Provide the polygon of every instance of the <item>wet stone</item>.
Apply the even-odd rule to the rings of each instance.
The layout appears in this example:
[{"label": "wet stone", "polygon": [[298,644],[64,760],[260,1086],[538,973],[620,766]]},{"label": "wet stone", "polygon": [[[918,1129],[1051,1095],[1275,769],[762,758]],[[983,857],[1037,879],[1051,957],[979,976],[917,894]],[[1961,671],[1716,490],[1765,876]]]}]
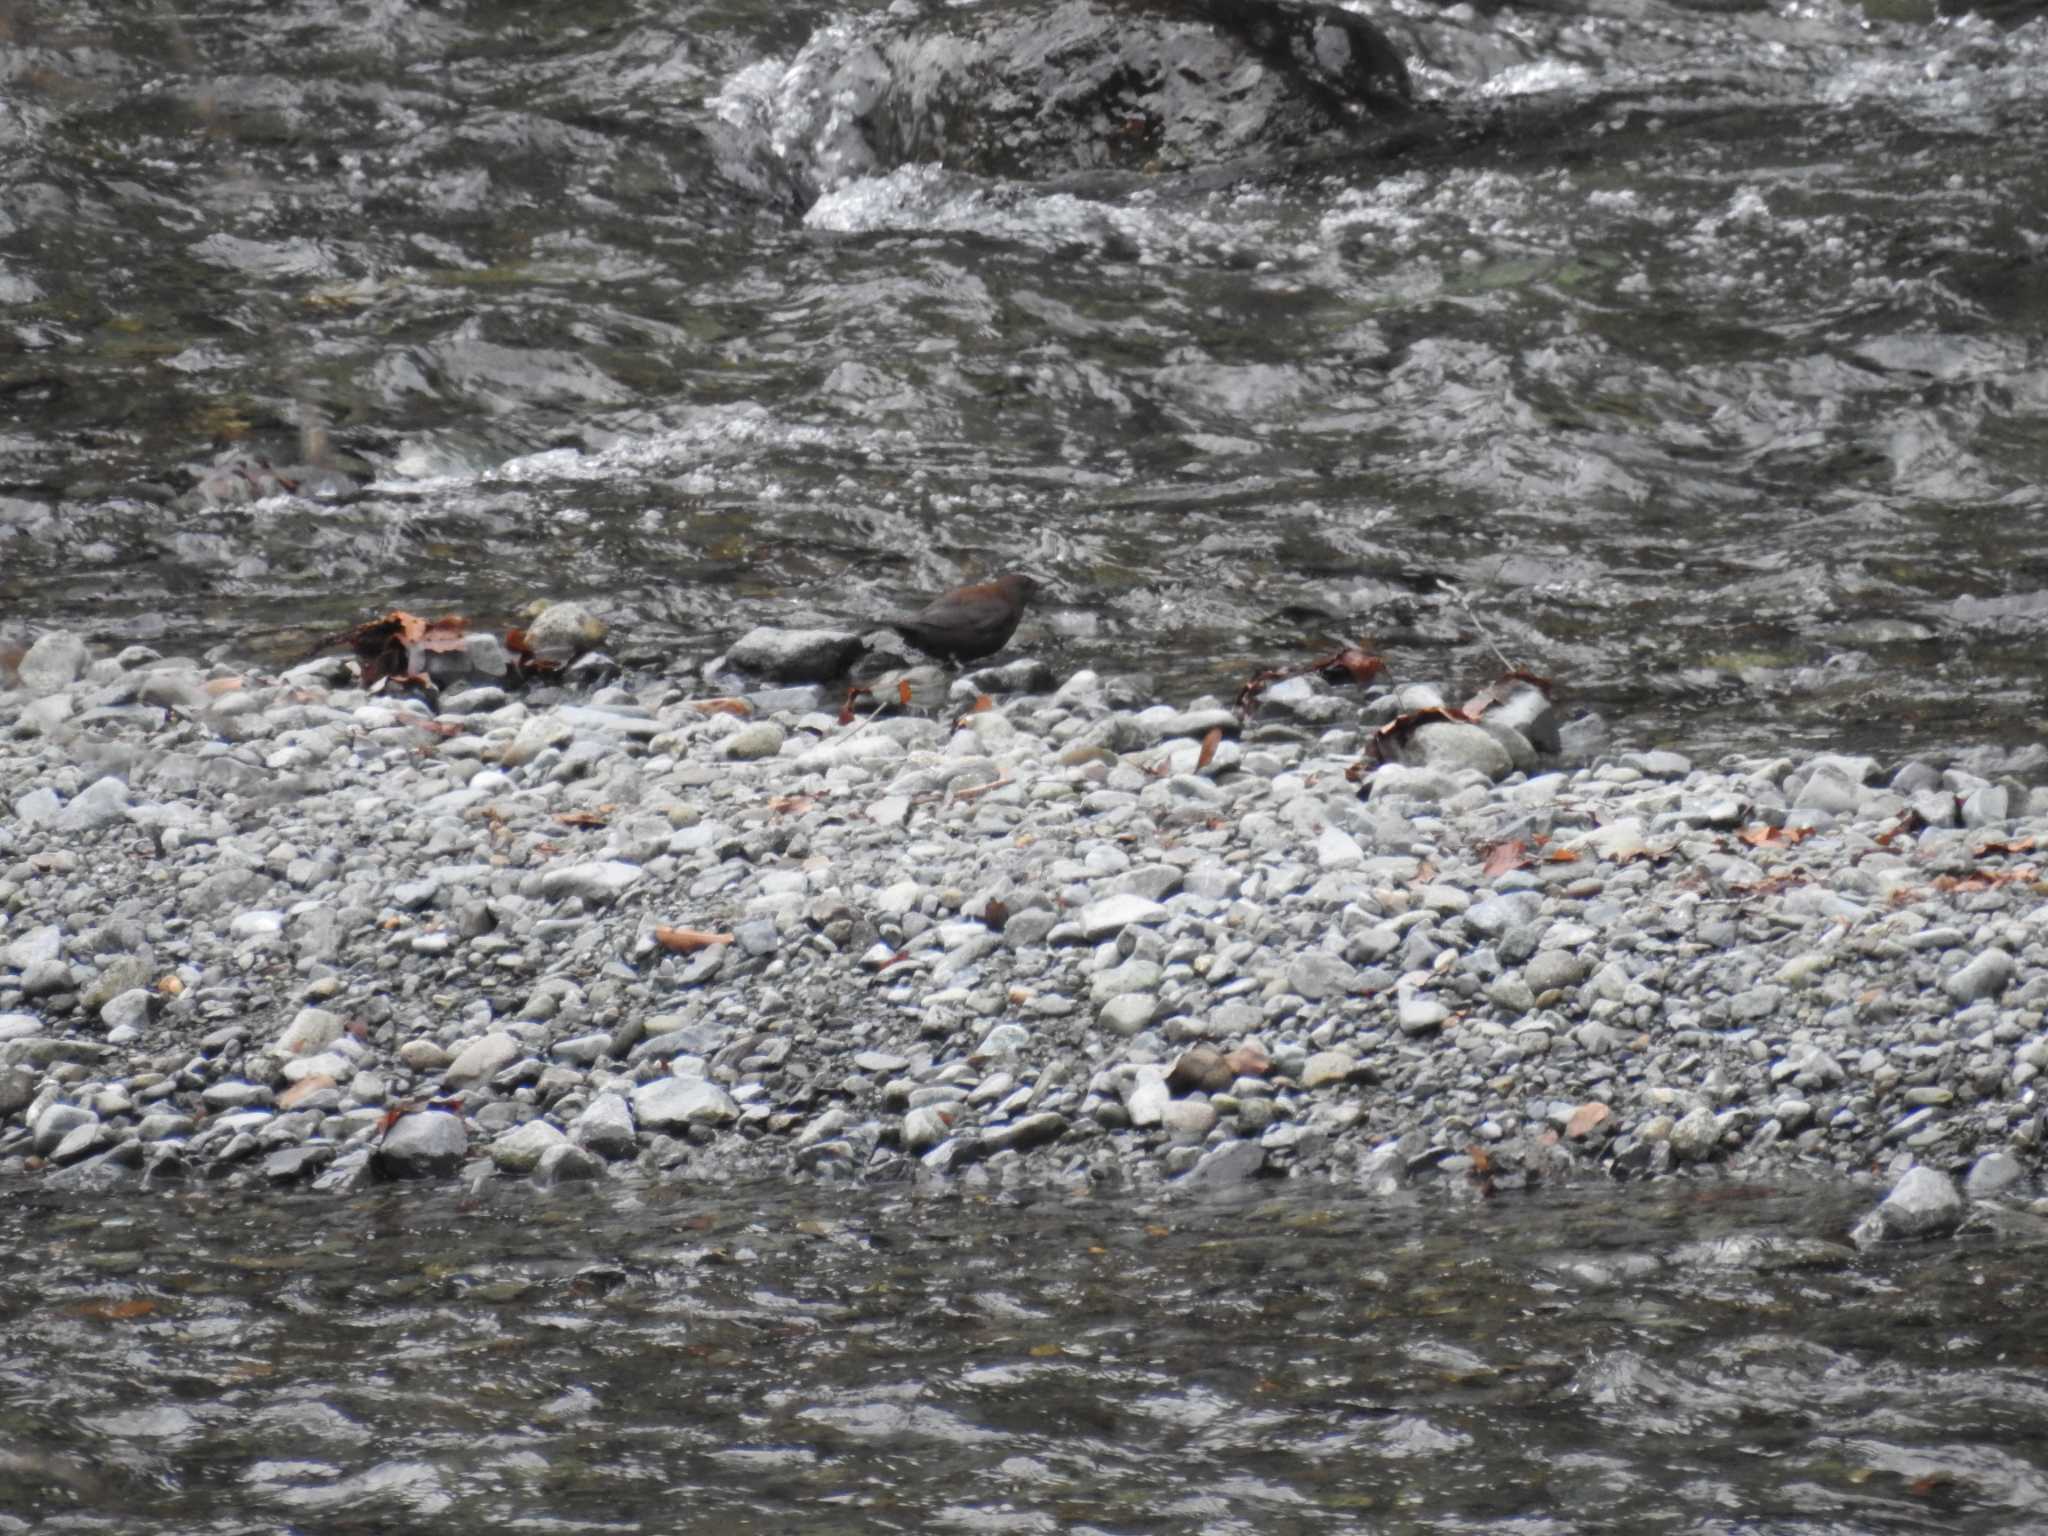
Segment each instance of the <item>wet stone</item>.
[{"label": "wet stone", "polygon": [[637,1127],[625,1095],[614,1092],[598,1094],[575,1118],[567,1128],[571,1142],[613,1162],[630,1158],[638,1151]]},{"label": "wet stone", "polygon": [[562,1131],[542,1120],[532,1120],[507,1131],[492,1141],[487,1150],[492,1161],[499,1169],[516,1174],[529,1174],[535,1171],[542,1159],[550,1150],[567,1145],[568,1139]]},{"label": "wet stone", "polygon": [[444,1079],[451,1087],[490,1079],[520,1059],[524,1050],[516,1039],[504,1031],[492,1031],[465,1047],[444,1070]]},{"label": "wet stone", "polygon": [[1358,1061],[1350,1052],[1343,1050],[1325,1050],[1310,1055],[1300,1073],[1301,1086],[1306,1089],[1314,1089],[1348,1081],[1358,1070]]},{"label": "wet stone", "polygon": [[1260,1144],[1246,1140],[1235,1140],[1215,1148],[1202,1155],[1182,1176],[1181,1182],[1190,1185],[1226,1186],[1240,1184],[1258,1176],[1265,1165],[1267,1154]]},{"label": "wet stone", "polygon": [[1861,1243],[1878,1238],[1900,1240],[1942,1235],[1959,1227],[1968,1207],[1951,1178],[1935,1169],[1921,1166],[1909,1169],[1866,1221],[1859,1224],[1854,1234]]},{"label": "wet stone", "polygon": [[1078,918],[1083,939],[1091,943],[1119,932],[1126,927],[1135,924],[1151,925],[1164,921],[1168,910],[1158,902],[1133,894],[1125,893],[1107,897],[1084,908]]},{"label": "wet stone", "polygon": [[1288,968],[1286,980],[1290,990],[1312,1001],[1346,994],[1358,988],[1359,981],[1356,969],[1337,956],[1319,952],[1301,955]]},{"label": "wet stone", "polygon": [[1992,948],[1978,955],[1942,982],[1943,990],[1958,1002],[1965,1004],[1999,996],[2009,984],[2016,969],[2013,957],[2002,949]]},{"label": "wet stone", "polygon": [[454,1114],[437,1111],[423,1111],[403,1115],[390,1126],[376,1150],[376,1164],[385,1177],[401,1179],[447,1177],[458,1170],[467,1156],[468,1136],[462,1120]]},{"label": "wet stone", "polygon": [[631,1096],[631,1108],[637,1124],[649,1130],[673,1133],[694,1127],[727,1125],[739,1117],[739,1108],[730,1095],[717,1085],[700,1078],[667,1078],[635,1088]]}]

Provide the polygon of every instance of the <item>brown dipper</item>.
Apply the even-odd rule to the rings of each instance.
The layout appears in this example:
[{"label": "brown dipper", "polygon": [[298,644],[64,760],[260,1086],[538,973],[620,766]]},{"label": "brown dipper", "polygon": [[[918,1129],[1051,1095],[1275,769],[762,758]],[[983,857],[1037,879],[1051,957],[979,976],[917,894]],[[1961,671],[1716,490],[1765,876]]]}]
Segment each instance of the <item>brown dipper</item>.
[{"label": "brown dipper", "polygon": [[914,616],[886,621],[887,625],[932,655],[956,662],[980,659],[1001,649],[1016,630],[1028,601],[1038,591],[1039,583],[1030,576],[1015,572],[1002,574],[988,582],[963,586],[940,596]]}]

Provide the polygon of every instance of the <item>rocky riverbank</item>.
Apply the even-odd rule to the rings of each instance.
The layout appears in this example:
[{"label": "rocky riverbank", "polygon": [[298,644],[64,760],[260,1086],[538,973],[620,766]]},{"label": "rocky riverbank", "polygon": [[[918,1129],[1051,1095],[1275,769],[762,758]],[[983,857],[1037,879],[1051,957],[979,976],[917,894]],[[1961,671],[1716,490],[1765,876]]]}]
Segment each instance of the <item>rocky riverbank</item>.
[{"label": "rocky riverbank", "polygon": [[807,684],[723,697],[674,679],[519,694],[473,685],[431,703],[366,695],[339,661],[272,676],[44,636],[0,701],[0,1179],[83,1186],[178,1177],[340,1188],[393,1177],[931,1179],[1208,1185],[1292,1176],[1481,1193],[1559,1178],[1798,1166],[1907,1181],[1952,1225],[1969,1196],[2034,1201],[2046,1152],[2037,1080],[2048,1059],[2048,911],[2033,848],[2048,831],[2041,753],[1958,765],[1831,756],[1695,764],[1674,751],[1604,748],[1595,721],[1562,728],[1532,689],[1475,725],[1442,718],[1380,736],[1383,765],[1360,761],[1378,728],[1436,697],[1301,676],[1267,688],[1244,720],[1221,700],[1159,705],[1089,672],[1058,681],[1030,661],[943,690],[914,673],[911,708],[842,714],[837,695]]}]

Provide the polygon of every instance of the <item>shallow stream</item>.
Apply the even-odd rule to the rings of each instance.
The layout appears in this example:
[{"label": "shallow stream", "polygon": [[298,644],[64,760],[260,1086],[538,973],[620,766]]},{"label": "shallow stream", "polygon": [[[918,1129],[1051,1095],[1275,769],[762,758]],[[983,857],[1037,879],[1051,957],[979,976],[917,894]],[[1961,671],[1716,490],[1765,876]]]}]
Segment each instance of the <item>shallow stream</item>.
[{"label": "shallow stream", "polygon": [[[169,5],[0,3],[0,625],[76,624],[102,641],[292,660],[323,634],[395,606],[513,623],[532,597],[592,596],[616,622],[617,648],[647,670],[683,671],[757,621],[869,617],[967,576],[1019,563],[1051,579],[1055,598],[1021,639],[1059,664],[1133,671],[1182,700],[1350,637],[1375,642],[1401,675],[1477,686],[1505,652],[1638,744],[1939,750],[2039,735],[2048,590],[2043,478],[2048,427],[2048,24],[2024,4],[1996,23],[1894,3],[1365,5],[1410,59],[1420,96],[1464,125],[1453,135],[1096,183],[1013,183],[914,167],[837,186],[806,208],[778,175],[775,82],[818,26],[880,12],[770,0]],[[352,474],[368,494],[240,500],[215,465],[256,456]]]},{"label": "shallow stream", "polygon": [[346,1201],[196,1189],[71,1202],[15,1191],[0,1214],[0,1531],[219,1533],[271,1530],[1115,1532],[2023,1532],[2048,1522],[2048,1368],[2039,1333],[2048,1245],[2032,1230],[1857,1255],[1841,1235],[1869,1198],[1853,1189],[1712,1182],[1391,1205],[1326,1187],[1222,1204],[1085,1197],[761,1189],[394,1189]]}]

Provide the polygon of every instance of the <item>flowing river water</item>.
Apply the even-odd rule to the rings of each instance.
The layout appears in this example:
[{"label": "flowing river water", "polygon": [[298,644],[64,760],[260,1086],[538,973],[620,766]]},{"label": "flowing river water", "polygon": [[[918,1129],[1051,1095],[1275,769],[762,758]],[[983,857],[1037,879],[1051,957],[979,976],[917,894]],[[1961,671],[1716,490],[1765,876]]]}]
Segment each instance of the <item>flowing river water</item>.
[{"label": "flowing river water", "polygon": [[[1903,3],[1376,5],[1425,99],[1461,115],[1456,134],[1198,171],[1034,183],[912,166],[803,191],[778,171],[778,81],[818,27],[866,25],[882,7],[770,2],[0,4],[0,642],[58,622],[110,643],[291,660],[319,635],[393,606],[509,621],[536,595],[596,600],[630,665],[681,671],[755,621],[848,620],[980,571],[1022,563],[1054,587],[1026,639],[1058,663],[1135,673],[1182,699],[1342,637],[1373,640],[1404,676],[1483,682],[1498,644],[1636,741],[1712,750],[1863,745],[1891,758],[2039,735],[2048,557],[2041,516],[2048,402],[2048,26],[2025,4],[1985,20]],[[2043,1238],[2031,1225],[1859,1256],[1841,1240],[1870,1191],[1709,1183],[1406,1205],[1324,1188],[1243,1204],[795,1189],[400,1189],[341,1201],[199,1187],[82,1199],[0,1191],[0,1532],[470,1531],[2048,1531]],[[312,464],[296,495],[243,495],[257,461]]]},{"label": "flowing river water", "polygon": [[2040,1531],[2048,1520],[2048,1364],[2037,1324],[2048,1294],[2039,1227],[1858,1256],[1841,1235],[1869,1197],[1840,1187],[1717,1183],[1396,1204],[1329,1189],[1227,1203],[859,1191],[833,1198],[777,1189],[394,1190],[345,1201],[198,1190],[76,1202],[15,1194],[0,1218],[0,1532],[484,1531],[1434,1533]]},{"label": "flowing river water", "polygon": [[[1410,61],[1418,96],[1460,129],[1374,147],[1087,183],[902,170],[798,189],[775,154],[798,129],[776,83],[814,31],[873,24],[881,5],[667,0],[422,5],[396,0],[158,5],[8,0],[0,26],[0,624],[72,623],[102,640],[288,661],[322,635],[395,606],[513,623],[533,597],[591,597],[642,668],[692,667],[754,622],[870,616],[975,573],[1023,563],[1054,589],[1029,642],[1056,663],[1138,673],[1169,698],[1232,691],[1251,672],[1354,637],[1377,644],[1400,676],[1476,686],[1500,671],[1489,642],[1640,744],[1940,751],[2039,735],[2048,586],[2042,483],[2048,412],[2048,27],[2031,4],[1951,18],[1910,0],[1365,6]],[[250,500],[223,460],[306,461],[368,490]]]}]

